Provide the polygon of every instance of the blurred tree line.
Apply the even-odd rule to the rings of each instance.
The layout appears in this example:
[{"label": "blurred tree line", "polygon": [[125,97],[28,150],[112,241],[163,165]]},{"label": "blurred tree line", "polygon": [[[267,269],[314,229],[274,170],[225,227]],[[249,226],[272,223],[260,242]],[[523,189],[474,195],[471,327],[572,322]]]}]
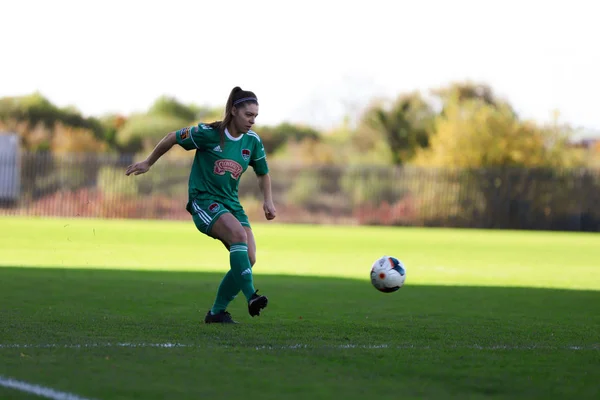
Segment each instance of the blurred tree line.
[{"label": "blurred tree line", "polygon": [[[600,230],[600,143],[582,146],[573,142],[574,129],[559,121],[558,114],[550,123],[542,124],[522,118],[509,103],[484,83],[456,82],[427,92],[400,93],[395,99],[373,99],[360,113],[344,120],[332,129],[321,130],[311,126],[285,122],[272,126],[258,124],[255,129],[262,138],[271,163],[280,166],[272,169],[275,196],[286,208],[286,214],[298,220],[309,214],[349,217],[368,224],[491,227],[498,228]],[[129,115],[109,115],[85,117],[73,107],[57,107],[38,92],[26,96],[0,98],[0,132],[15,132],[20,136],[22,146],[27,152],[23,160],[23,185],[24,201],[34,202],[64,192],[100,197],[89,204],[109,208],[111,200],[118,204],[137,204],[138,195],[156,196],[156,215],[171,215],[170,197],[187,190],[187,178],[181,174],[180,164],[191,160],[190,154],[177,146],[165,156],[178,162],[157,164],[160,173],[147,175],[137,180],[125,180],[122,167],[135,158],[145,157],[166,133],[202,122],[211,122],[222,118],[223,108],[185,104],[171,97],[159,97],[146,111]],[[240,192],[251,210],[258,188],[250,173],[250,179],[242,179]],[[85,153],[104,153],[106,157],[86,157]],[[58,196],[54,201],[59,206],[65,206]]]},{"label": "blurred tree line", "polygon": [[[441,88],[435,88],[425,95],[419,92],[403,93],[393,100],[374,100],[359,115],[355,124],[344,121],[337,127],[328,131],[321,131],[313,127],[285,122],[275,126],[257,125],[255,130],[259,133],[272,160],[279,160],[301,165],[373,164],[378,165],[406,165],[471,168],[488,167],[546,167],[559,168],[598,165],[599,146],[584,149],[573,146],[570,140],[573,130],[556,119],[552,124],[544,125],[521,119],[508,102],[498,97],[488,85],[469,82],[456,82]],[[23,148],[29,151],[49,151],[55,154],[90,152],[108,152],[120,154],[146,154],[168,132],[201,122],[211,122],[222,118],[222,108],[184,104],[171,97],[159,97],[146,112],[129,115],[106,115],[98,117],[85,117],[73,107],[60,108],[38,93],[20,97],[7,97],[0,99],[0,131],[15,132],[20,135]],[[173,157],[181,157],[184,152],[174,152]]]}]

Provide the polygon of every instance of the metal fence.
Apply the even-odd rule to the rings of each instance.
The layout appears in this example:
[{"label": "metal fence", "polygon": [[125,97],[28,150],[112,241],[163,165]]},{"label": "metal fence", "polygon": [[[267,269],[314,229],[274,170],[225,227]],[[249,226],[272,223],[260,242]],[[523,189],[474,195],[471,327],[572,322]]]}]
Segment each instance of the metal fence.
[{"label": "metal fence", "polygon": [[[273,194],[278,210],[278,220],[285,222],[457,227],[513,229],[600,231],[600,170],[494,169],[434,169],[406,167],[402,168],[363,166],[327,166],[301,167],[271,163]],[[12,215],[119,218],[191,219],[185,208],[191,157],[180,159],[162,159],[146,174],[135,177],[124,175],[125,168],[133,159],[132,155],[23,153],[14,163],[0,162],[0,180],[15,173],[8,168],[18,168],[20,179],[19,196],[15,199],[3,198],[0,190],[0,214]],[[263,220],[261,196],[254,173],[250,169],[240,180],[240,199],[252,222]]]}]

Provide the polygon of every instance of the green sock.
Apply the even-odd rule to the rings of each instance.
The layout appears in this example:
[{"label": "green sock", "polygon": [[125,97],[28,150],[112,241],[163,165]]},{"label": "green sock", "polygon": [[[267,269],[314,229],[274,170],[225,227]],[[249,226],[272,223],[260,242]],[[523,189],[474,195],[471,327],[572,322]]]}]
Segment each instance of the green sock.
[{"label": "green sock", "polygon": [[246,243],[235,243],[230,246],[230,261],[231,271],[233,272],[233,276],[239,287],[244,294],[247,300],[249,301],[253,294],[256,292],[253,283],[253,279],[252,270],[248,254],[248,248]]},{"label": "green sock", "polygon": [[221,282],[218,289],[216,298],[213,307],[211,308],[211,312],[213,315],[226,310],[228,305],[235,297],[239,292],[240,288],[235,279],[231,268],[224,277]]}]

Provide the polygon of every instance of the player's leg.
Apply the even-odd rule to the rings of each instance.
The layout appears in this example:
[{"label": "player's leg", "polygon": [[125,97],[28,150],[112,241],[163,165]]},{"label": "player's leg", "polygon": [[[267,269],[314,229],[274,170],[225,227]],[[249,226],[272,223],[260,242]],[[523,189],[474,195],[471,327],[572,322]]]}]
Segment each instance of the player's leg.
[{"label": "player's leg", "polygon": [[232,203],[228,204],[228,208],[236,219],[238,220],[244,229],[246,234],[248,249],[248,253],[250,261],[251,266],[255,265],[256,259],[256,245],[254,236],[251,227],[249,220],[243,208],[239,202]]},{"label": "player's leg", "polygon": [[[256,242],[250,225],[246,215],[243,210],[237,210],[233,212],[235,216],[244,228],[246,233],[248,248],[248,256],[251,266],[254,266],[256,259]],[[258,295],[257,290],[248,304],[249,313],[251,316],[260,315],[261,310],[267,306],[268,302],[268,298],[263,295]]]},{"label": "player's leg", "polygon": [[[247,255],[250,267],[249,274],[252,278],[253,283],[253,279],[252,266],[254,265],[256,258],[256,245],[255,241],[248,218],[243,209],[239,203],[232,203],[227,205],[232,214],[242,227],[243,227],[245,234],[247,249]],[[260,315],[261,310],[267,306],[268,300],[266,296],[258,294],[255,289],[254,292],[248,301],[248,311],[251,316],[255,316]],[[226,246],[228,245],[232,246],[230,240],[229,242],[225,240],[224,242]]]},{"label": "player's leg", "polygon": [[[212,315],[216,315],[225,311],[230,303],[231,303],[240,291],[240,288],[234,277],[233,272],[230,268],[223,278],[218,288],[216,297],[210,312]],[[228,251],[230,250],[230,245],[224,241],[220,240]]]},{"label": "player's leg", "polygon": [[[247,236],[248,240],[248,253],[251,266],[255,265],[256,259],[256,245],[253,233],[252,234],[252,229],[247,227],[243,227],[246,231]],[[223,241],[221,241],[228,252],[230,250],[230,246],[226,243]]]},{"label": "player's leg", "polygon": [[[218,290],[214,305],[208,313],[205,319],[206,322],[233,322],[225,309],[241,289],[248,301],[250,316],[260,315],[260,310],[265,307],[268,301],[265,296],[259,296],[254,288],[246,231],[242,224],[250,226],[242,210],[241,222],[222,204],[211,202],[194,202],[191,207],[194,212],[194,221],[201,232],[221,241],[230,252],[230,269],[223,279]],[[255,252],[255,245],[253,235],[250,243],[253,259]]]},{"label": "player's leg", "polygon": [[240,291],[240,288],[235,278],[232,270],[230,269],[225,275],[222,280],[218,288],[214,303],[210,310],[210,312],[214,315],[218,314],[225,311],[230,303],[232,302]]},{"label": "player's leg", "polygon": [[[206,323],[235,323],[226,309],[228,305],[239,292],[240,288],[233,275],[233,271],[229,270],[220,283],[216,298],[212,308],[206,313],[205,320]],[[208,201],[202,201],[196,200],[191,203],[192,218],[198,230],[209,236],[213,226],[221,215],[230,213],[227,209],[220,204]]]},{"label": "player's leg", "polygon": [[248,253],[248,247],[246,231],[235,217],[230,213],[223,213],[212,226],[210,233],[211,236],[222,241],[229,247],[230,257],[230,266],[235,280],[248,301],[251,300],[256,291],[254,287],[251,266]]},{"label": "player's leg", "polygon": [[[233,270],[230,269],[220,283],[215,301],[210,311],[214,315],[226,310],[231,301],[235,298],[240,291],[240,288],[235,280],[233,273]],[[251,228],[247,227],[243,227],[246,231],[248,242],[248,254],[251,267],[254,265],[256,258],[256,246],[254,237]],[[221,240],[226,249],[229,251],[231,247],[225,241]]]},{"label": "player's leg", "polygon": [[256,262],[256,244],[254,236],[251,227],[247,226],[244,226],[245,232],[246,232],[248,247],[248,252],[249,260],[252,267]]}]

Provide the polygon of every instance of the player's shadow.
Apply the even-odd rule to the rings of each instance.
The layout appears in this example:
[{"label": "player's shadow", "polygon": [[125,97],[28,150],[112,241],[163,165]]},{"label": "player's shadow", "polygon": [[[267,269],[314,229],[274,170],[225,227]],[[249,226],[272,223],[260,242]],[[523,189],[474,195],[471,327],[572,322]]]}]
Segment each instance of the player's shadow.
[{"label": "player's shadow", "polygon": [[[203,316],[211,305],[222,275],[217,273],[0,267],[0,344],[104,342],[216,342],[234,345],[292,344],[321,340],[342,344],[378,343],[415,344],[423,347],[433,343],[452,345],[526,346],[531,345],[556,347],[573,345],[598,346],[600,330],[600,291],[567,290],[515,287],[426,286],[407,283],[401,290],[390,294],[380,293],[367,280],[297,276],[273,276],[257,274],[255,286],[271,300],[262,317],[252,319],[248,316],[244,296],[240,293],[228,309],[241,324],[233,329],[216,331],[215,327],[202,324]],[[240,330],[246,333],[245,341],[240,339]]]}]

